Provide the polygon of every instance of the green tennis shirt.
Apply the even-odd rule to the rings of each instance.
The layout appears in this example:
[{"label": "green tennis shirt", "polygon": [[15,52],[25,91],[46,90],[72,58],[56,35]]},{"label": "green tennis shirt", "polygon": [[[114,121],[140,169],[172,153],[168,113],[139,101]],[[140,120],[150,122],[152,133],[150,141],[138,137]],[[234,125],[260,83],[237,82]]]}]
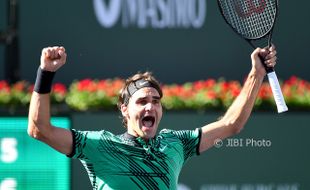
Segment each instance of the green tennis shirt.
[{"label": "green tennis shirt", "polygon": [[195,155],[199,155],[199,146],[201,134],[201,129],[191,130],[182,130],[178,131],[163,129],[158,135],[146,142],[140,137],[137,138],[126,133],[121,135],[115,135],[110,132],[104,130],[100,131],[84,131],[72,130],[74,147],[72,152],[69,157],[80,159],[88,173],[92,186],[94,190],[109,189],[144,189],[153,190],[176,189],[177,185],[178,177],[183,166],[188,159]]}]

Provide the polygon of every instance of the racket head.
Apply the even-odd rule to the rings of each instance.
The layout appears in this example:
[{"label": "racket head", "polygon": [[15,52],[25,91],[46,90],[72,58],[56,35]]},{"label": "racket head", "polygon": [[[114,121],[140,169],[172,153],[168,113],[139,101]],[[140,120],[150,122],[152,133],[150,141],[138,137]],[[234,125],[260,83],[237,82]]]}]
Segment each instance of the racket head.
[{"label": "racket head", "polygon": [[253,40],[257,40],[265,37],[269,34],[270,35],[269,42],[270,44],[271,34],[277,17],[278,11],[278,0],[217,0],[218,6],[223,17],[227,24],[238,34],[249,41]]}]

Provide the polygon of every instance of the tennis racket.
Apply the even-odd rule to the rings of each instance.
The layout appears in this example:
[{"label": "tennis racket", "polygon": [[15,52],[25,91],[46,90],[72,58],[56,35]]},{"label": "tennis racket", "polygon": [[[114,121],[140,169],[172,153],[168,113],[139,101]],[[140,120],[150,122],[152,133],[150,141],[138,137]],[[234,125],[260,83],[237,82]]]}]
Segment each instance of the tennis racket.
[{"label": "tennis racket", "polygon": [[[277,15],[278,7],[278,0],[217,0],[219,9],[227,24],[238,34],[248,42],[253,48],[271,46],[272,33],[276,19]],[[268,78],[276,104],[278,113],[286,112],[288,109],[285,102],[278,79],[274,70],[274,68],[267,67],[265,64],[263,64],[267,72]],[[261,56],[262,64],[264,59]]]}]

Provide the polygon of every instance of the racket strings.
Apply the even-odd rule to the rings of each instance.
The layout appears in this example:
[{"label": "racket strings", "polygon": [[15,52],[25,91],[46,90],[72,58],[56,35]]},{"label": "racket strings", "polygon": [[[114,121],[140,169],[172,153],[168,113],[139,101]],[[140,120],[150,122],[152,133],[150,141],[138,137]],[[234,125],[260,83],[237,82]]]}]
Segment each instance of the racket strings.
[{"label": "racket strings", "polygon": [[276,12],[276,0],[218,0],[223,14],[227,22],[239,33],[245,37],[249,39],[254,39],[259,38],[267,34],[271,29],[275,20]]}]

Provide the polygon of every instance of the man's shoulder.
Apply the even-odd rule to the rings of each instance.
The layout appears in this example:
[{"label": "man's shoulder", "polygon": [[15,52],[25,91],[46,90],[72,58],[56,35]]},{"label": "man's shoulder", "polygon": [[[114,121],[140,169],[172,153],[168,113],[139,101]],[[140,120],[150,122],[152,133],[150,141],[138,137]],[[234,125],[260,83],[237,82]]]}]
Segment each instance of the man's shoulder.
[{"label": "man's shoulder", "polygon": [[158,136],[165,137],[175,137],[175,132],[176,134],[177,130],[167,129],[162,129],[158,134]]},{"label": "man's shoulder", "polygon": [[171,133],[175,132],[175,130],[169,129],[165,129],[167,128],[160,130],[159,134],[164,134]]},{"label": "man's shoulder", "polygon": [[71,130],[76,134],[74,135],[83,136],[86,138],[94,139],[98,139],[104,137],[109,138],[113,138],[117,136],[118,135],[116,135],[109,131],[104,130],[92,131],[84,131],[73,129]]},{"label": "man's shoulder", "polygon": [[167,129],[163,129],[159,132],[158,136],[167,137],[173,137],[182,138],[192,136],[194,137],[199,135],[200,131],[200,129],[198,128],[191,130],[177,130]]}]

